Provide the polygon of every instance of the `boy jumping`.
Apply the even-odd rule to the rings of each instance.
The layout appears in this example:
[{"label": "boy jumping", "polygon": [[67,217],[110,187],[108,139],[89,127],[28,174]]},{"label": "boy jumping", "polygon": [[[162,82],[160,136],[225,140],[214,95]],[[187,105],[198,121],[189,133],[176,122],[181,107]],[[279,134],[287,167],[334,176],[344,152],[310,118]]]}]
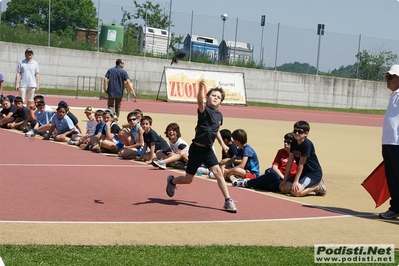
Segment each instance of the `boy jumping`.
[{"label": "boy jumping", "polygon": [[218,111],[218,108],[225,97],[225,93],[223,89],[218,87],[210,89],[206,95],[206,104],[204,104],[204,93],[205,83],[203,79],[199,85],[197,97],[198,110],[197,111],[198,117],[195,136],[189,148],[189,158],[187,164],[186,172],[185,176],[174,177],[173,175],[169,175],[167,178],[166,192],[169,197],[173,197],[176,186],[176,184],[190,184],[193,180],[193,178],[196,173],[197,169],[203,163],[210,169],[217,179],[218,185],[222,193],[225,198],[225,202],[223,207],[226,211],[236,213],[237,211],[236,207],[233,201],[230,197],[229,192],[216,156],[212,148],[215,138],[217,138],[219,143],[226,152],[228,148],[224,143],[219,132],[219,128],[223,121],[222,113]]}]

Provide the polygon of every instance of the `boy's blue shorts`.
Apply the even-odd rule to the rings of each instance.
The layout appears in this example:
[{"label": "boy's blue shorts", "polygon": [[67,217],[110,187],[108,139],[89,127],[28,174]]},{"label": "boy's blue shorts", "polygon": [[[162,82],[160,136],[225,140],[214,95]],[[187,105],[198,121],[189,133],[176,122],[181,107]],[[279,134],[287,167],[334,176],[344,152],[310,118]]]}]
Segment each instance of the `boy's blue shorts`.
[{"label": "boy's blue shorts", "polygon": [[[317,176],[317,177],[309,173],[310,174],[305,175],[300,177],[299,182],[304,188],[311,187],[319,183],[321,179],[321,176]],[[291,176],[287,181],[288,182],[293,183],[295,178],[295,176]]]}]

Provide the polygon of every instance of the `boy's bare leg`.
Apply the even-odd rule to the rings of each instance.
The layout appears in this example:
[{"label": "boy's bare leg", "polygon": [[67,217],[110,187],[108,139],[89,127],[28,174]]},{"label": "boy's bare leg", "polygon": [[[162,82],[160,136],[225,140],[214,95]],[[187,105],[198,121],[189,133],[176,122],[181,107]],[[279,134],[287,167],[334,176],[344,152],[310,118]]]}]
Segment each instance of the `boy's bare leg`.
[{"label": "boy's bare leg", "polygon": [[312,192],[313,192],[318,188],[318,184],[315,185],[311,187],[305,188],[300,184],[298,185],[302,188],[299,191],[295,192],[290,191],[293,196],[300,197],[304,196]]},{"label": "boy's bare leg", "polygon": [[37,129],[37,130],[40,134],[40,132],[44,132],[49,131],[49,130],[51,126],[51,124],[45,124],[47,125],[39,126]]},{"label": "boy's bare leg", "polygon": [[284,194],[290,194],[291,192],[292,183],[290,182],[286,182],[284,187],[279,190]]},{"label": "boy's bare leg", "polygon": [[193,175],[186,173],[185,176],[181,176],[175,177],[174,178],[172,182],[172,183],[176,185],[179,184],[188,184],[192,183],[194,175]]},{"label": "boy's bare leg", "polygon": [[124,131],[126,130],[121,130],[118,135],[119,139],[127,146],[131,145],[131,137],[129,133],[130,132]]},{"label": "boy's bare leg", "polygon": [[174,162],[180,161],[182,158],[183,157],[179,154],[177,154],[173,153],[172,155],[165,158],[164,159],[164,160],[166,164],[167,165]]},{"label": "boy's bare leg", "polygon": [[235,175],[233,176],[244,178],[246,174],[246,171],[244,169],[237,167],[229,169],[225,169],[224,173],[224,177],[226,180],[230,180],[230,176]]},{"label": "boy's bare leg", "polygon": [[223,176],[222,171],[219,165],[215,165],[210,168],[211,171],[214,175],[217,180],[218,184],[219,187],[222,193],[225,198],[230,198],[229,192],[227,186],[227,185]]},{"label": "boy's bare leg", "polygon": [[135,159],[137,155],[137,149],[125,148],[123,149],[119,152],[119,155],[124,159]]}]

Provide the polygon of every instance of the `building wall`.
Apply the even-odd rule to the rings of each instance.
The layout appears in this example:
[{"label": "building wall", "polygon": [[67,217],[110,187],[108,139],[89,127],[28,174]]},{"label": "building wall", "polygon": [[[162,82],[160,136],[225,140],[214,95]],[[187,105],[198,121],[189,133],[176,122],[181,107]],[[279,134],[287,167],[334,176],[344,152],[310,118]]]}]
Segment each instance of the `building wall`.
[{"label": "building wall", "polygon": [[[211,71],[244,72],[247,100],[252,101],[305,106],[364,109],[385,109],[389,96],[389,92],[384,82],[379,82],[301,74],[255,69],[223,66],[188,62],[180,62],[173,67]],[[34,50],[34,58],[40,65],[41,87],[48,88],[76,89],[78,76],[95,76],[104,77],[107,69],[113,67],[117,58],[122,58],[125,62],[125,68],[128,72],[131,79],[136,79],[138,93],[149,94],[157,94],[161,87],[161,95],[165,90],[165,85],[160,86],[163,69],[170,66],[170,60],[95,52],[11,43],[0,42],[0,71],[5,75],[5,86],[14,86],[15,74],[18,61],[24,59],[24,52],[28,46]]]}]

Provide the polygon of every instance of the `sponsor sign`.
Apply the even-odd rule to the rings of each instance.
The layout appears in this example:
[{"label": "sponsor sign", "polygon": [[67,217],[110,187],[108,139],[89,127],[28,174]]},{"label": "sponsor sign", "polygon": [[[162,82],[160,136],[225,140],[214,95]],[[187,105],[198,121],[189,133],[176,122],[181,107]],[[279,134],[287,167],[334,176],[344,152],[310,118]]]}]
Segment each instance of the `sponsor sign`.
[{"label": "sponsor sign", "polygon": [[192,70],[169,68],[165,68],[165,72],[167,88],[167,99],[171,101],[197,102],[197,97],[199,82],[204,78],[206,86],[204,92],[204,97],[212,87],[221,87],[225,92],[225,99],[222,104],[241,105],[246,105],[246,93],[244,83],[244,73],[215,72],[196,70]]}]

